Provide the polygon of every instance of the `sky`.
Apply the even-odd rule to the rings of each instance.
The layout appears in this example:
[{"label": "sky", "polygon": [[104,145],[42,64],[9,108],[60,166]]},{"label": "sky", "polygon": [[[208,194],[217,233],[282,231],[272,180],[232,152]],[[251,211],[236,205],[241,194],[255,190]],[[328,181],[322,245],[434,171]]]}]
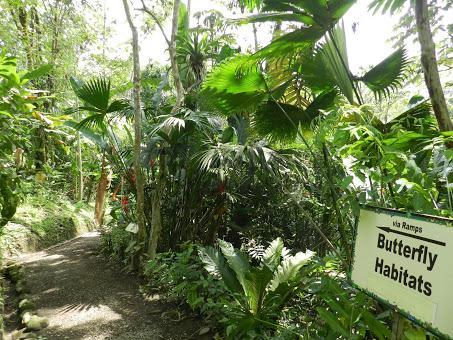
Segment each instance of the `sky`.
[{"label": "sky", "polygon": [[[398,16],[372,14],[368,12],[367,7],[371,0],[359,0],[348,12],[343,19],[347,33],[347,44],[351,71],[355,74],[360,74],[360,70],[376,64],[392,53],[393,49],[391,44],[388,40],[392,35],[394,26],[398,21]],[[130,31],[124,13],[121,0],[107,0],[107,24],[113,28],[109,46],[127,46],[130,42]],[[155,63],[164,64],[169,60],[165,42],[160,32],[157,30],[146,36],[142,34],[140,38],[140,51],[142,68],[150,61]],[[239,43],[244,51],[253,44],[253,35],[251,25],[245,25],[238,29]],[[221,6],[214,0],[192,0],[192,13],[204,10],[212,9],[223,10]],[[269,30],[262,27],[258,32],[258,39],[261,45],[265,45],[269,38]],[[135,21],[139,23],[142,13],[135,10],[136,16]],[[165,29],[170,32],[170,24],[169,20],[165,24]],[[138,8],[140,1],[134,0],[137,5],[132,8]],[[416,53],[409,48],[409,55]],[[354,24],[356,28],[354,33],[352,29]],[[223,9],[224,13],[228,13]]]}]

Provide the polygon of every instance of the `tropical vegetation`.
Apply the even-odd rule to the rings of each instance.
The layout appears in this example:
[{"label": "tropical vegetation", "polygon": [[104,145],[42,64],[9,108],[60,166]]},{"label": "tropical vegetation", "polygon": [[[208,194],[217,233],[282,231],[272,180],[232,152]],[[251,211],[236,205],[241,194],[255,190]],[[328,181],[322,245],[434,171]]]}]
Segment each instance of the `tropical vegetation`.
[{"label": "tropical vegetation", "polygon": [[[145,276],[143,291],[162,293],[205,321],[214,337],[232,339],[338,339],[384,339],[392,337],[392,310],[353,287],[348,279],[360,206],[365,205],[453,218],[453,152],[451,40],[452,27],[446,18],[453,5],[450,0],[429,1],[375,0],[369,2],[369,15],[396,15],[406,10],[392,38],[397,42],[392,53],[372,66],[364,63],[358,72],[351,66],[352,54],[360,51],[348,49],[349,29],[343,19],[356,4],[354,0],[239,0],[221,1],[225,12],[214,10],[193,12],[191,1],[123,0],[124,21],[133,42],[124,49],[125,59],[114,54],[106,42],[112,33],[106,20],[106,5],[100,0],[1,0],[0,59],[0,231],[8,241],[12,223],[21,223],[20,215],[56,197],[75,206],[65,209],[76,215],[93,208],[92,220],[101,233],[101,247],[107,258],[122,264],[129,274]],[[146,63],[140,50],[149,32],[162,37],[167,64]],[[60,231],[62,223],[52,220],[42,228],[47,235],[45,246],[76,235],[76,230]],[[408,323],[404,325],[406,339],[438,335]],[[244,27],[253,29],[255,41],[244,51],[237,32]],[[41,233],[42,222],[32,221],[31,229]],[[258,36],[266,30],[268,43],[259,43]],[[409,47],[412,39],[416,39],[417,55]]]}]

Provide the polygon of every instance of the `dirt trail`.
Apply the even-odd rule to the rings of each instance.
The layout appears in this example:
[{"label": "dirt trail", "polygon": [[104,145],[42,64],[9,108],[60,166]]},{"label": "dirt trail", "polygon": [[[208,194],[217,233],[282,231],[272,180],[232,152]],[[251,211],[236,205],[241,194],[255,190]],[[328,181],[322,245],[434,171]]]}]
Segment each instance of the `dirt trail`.
[{"label": "dirt trail", "polygon": [[49,339],[88,339],[92,340],[109,339],[198,339],[199,321],[188,318],[178,321],[171,320],[180,318],[173,305],[156,300],[146,301],[139,291],[139,278],[121,272],[120,268],[107,262],[104,256],[99,253],[99,233],[88,233],[79,237],[41,252],[23,255],[18,260],[25,264],[27,282],[31,289],[31,294],[38,309],[38,315],[49,318],[50,326],[39,334]]}]

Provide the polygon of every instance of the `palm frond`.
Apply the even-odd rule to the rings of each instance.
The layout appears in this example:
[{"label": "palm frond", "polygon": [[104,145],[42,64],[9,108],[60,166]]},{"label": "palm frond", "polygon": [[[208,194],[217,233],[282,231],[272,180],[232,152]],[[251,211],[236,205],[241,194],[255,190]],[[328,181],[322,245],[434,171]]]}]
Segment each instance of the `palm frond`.
[{"label": "palm frond", "polygon": [[132,109],[132,107],[128,101],[126,100],[113,100],[108,106],[105,112],[106,113],[110,113],[119,112],[128,111]]},{"label": "palm frond", "polygon": [[[276,141],[287,141],[296,139],[299,123],[304,114],[304,110],[292,105],[273,101],[269,101],[261,106],[259,108],[252,116],[251,126],[258,135]],[[282,110],[283,110],[287,113],[285,114]]]},{"label": "palm frond", "polygon": [[106,80],[105,78],[97,78],[89,81],[85,83],[81,86],[75,88],[75,93],[77,97],[86,103],[102,112],[107,112],[109,106],[110,94],[110,89],[111,87],[110,80]]},{"label": "palm frond", "polygon": [[78,130],[87,129],[93,129],[98,128],[102,130],[102,131],[106,131],[107,127],[105,124],[104,120],[105,118],[105,114],[101,113],[97,114],[93,114],[84,119],[78,123],[77,124],[74,128]]},{"label": "palm frond", "polygon": [[237,170],[245,168],[249,168],[260,169],[264,175],[279,176],[280,170],[286,167],[287,163],[287,159],[279,154],[275,151],[267,147],[261,142],[250,145],[242,145],[226,143],[219,143],[215,145],[207,145],[207,148],[196,155],[194,160],[201,172],[206,174],[217,173],[221,178],[227,170],[232,168]]},{"label": "palm frond", "polygon": [[404,4],[407,0],[374,0],[369,6],[369,10],[373,10],[374,8],[373,14],[377,13],[380,9],[383,15],[384,14],[388,11],[392,14],[399,10]]},{"label": "palm frond", "polygon": [[358,79],[364,83],[375,95],[379,100],[383,97],[388,97],[391,91],[396,89],[402,85],[402,83],[405,79],[405,71],[409,63],[409,62],[405,48],[401,48],[396,51],[377,65],[375,66],[364,75]]},{"label": "palm frond", "polygon": [[330,35],[320,49],[322,59],[330,78],[333,79],[340,90],[346,97],[350,103],[354,103],[354,90],[351,78],[349,67],[346,43],[346,37],[343,23],[342,23],[335,26]]},{"label": "palm frond", "polygon": [[337,91],[334,89],[330,89],[332,90],[327,90],[317,95],[311,103],[306,107],[305,112],[304,119],[300,121],[303,127],[308,127],[314,119],[319,116],[321,110],[328,110],[332,108],[334,104],[335,99],[337,95]]},{"label": "palm frond", "polygon": [[266,82],[263,75],[258,66],[243,68],[243,64],[251,62],[249,56],[240,56],[224,62],[217,67],[207,76],[200,94],[201,104],[209,109],[213,109],[225,115],[229,115],[233,114],[253,111],[267,96],[267,91]]},{"label": "palm frond", "polygon": [[330,90],[319,94],[304,110],[296,106],[284,103],[278,103],[274,101],[270,101],[263,105],[254,113],[251,125],[259,135],[275,141],[290,141],[295,139],[297,135],[299,127],[309,131],[312,121],[320,115],[321,110],[327,110],[333,106],[336,95],[336,90]]},{"label": "palm frond", "polygon": [[311,25],[315,23],[312,17],[306,14],[298,13],[281,13],[275,12],[269,13],[268,12],[249,16],[245,18],[238,19],[234,21],[240,24],[257,23],[261,22],[276,21],[299,22],[307,25]]},{"label": "palm frond", "polygon": [[278,59],[290,55],[292,55],[311,47],[315,45],[318,40],[322,38],[326,31],[318,26],[311,26],[307,28],[302,28],[284,35],[274,40],[269,44],[255,53],[253,56],[255,60],[272,59]]},{"label": "palm frond", "polygon": [[72,128],[77,130],[78,131],[86,138],[97,145],[102,148],[106,148],[105,147],[107,143],[105,137],[101,134],[97,133],[94,129],[92,129],[87,126],[79,126],[79,123],[69,120],[64,122],[64,125]]}]

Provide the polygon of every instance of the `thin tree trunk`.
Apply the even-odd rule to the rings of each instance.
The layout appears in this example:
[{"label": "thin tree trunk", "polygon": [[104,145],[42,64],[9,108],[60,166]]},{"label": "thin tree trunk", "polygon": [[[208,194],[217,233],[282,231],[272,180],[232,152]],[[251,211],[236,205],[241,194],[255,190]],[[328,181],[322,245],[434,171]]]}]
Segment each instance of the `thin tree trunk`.
[{"label": "thin tree trunk", "polygon": [[138,240],[140,243],[145,242],[146,232],[145,228],[144,207],[144,182],[143,175],[140,164],[141,144],[141,130],[142,116],[140,94],[140,67],[139,58],[138,33],[136,28],[133,23],[129,8],[128,0],[123,0],[123,3],[126,15],[132,34],[133,57],[134,67],[134,75],[133,79],[134,87],[134,129],[135,133],[134,148],[134,164],[136,180],[137,203],[136,204],[136,216],[138,228]]},{"label": "thin tree trunk", "polygon": [[257,32],[257,28],[255,23],[252,24],[253,29],[254,43],[255,52],[257,52],[259,49],[259,45]]},{"label": "thin tree trunk", "polygon": [[426,86],[427,86],[435,115],[438,122],[440,131],[449,131],[453,130],[453,124],[449,114],[445,98],[440,80],[436,57],[435,47],[430,26],[427,0],[416,0],[415,5],[416,21],[419,40],[421,48],[421,61],[423,69]]},{"label": "thin tree trunk", "polygon": [[[172,27],[170,39],[166,35],[162,25],[154,13],[147,8],[144,1],[142,0],[143,10],[151,16],[156,22],[159,27],[168,46],[170,58],[172,75],[174,80],[174,84],[176,89],[176,103],[172,110],[172,113],[177,112],[179,108],[183,105],[185,92],[180,76],[177,61],[176,44],[176,40],[178,28],[180,0],[175,0],[173,6]],[[159,170],[154,191],[152,196],[151,229],[147,250],[148,255],[151,259],[155,258],[157,251],[157,246],[160,236],[162,228],[162,221],[161,210],[163,194],[165,189],[166,177],[166,156],[162,151],[159,157]]]},{"label": "thin tree trunk", "polygon": [[188,21],[188,27],[190,28],[191,12],[191,0],[187,0],[187,5]]},{"label": "thin tree trunk", "polygon": [[152,224],[152,230],[147,249],[147,253],[150,259],[155,259],[157,252],[157,247],[160,236],[162,229],[162,225],[161,210],[162,200],[165,187],[166,171],[166,157],[164,153],[162,153],[159,158],[159,173],[156,180],[156,186],[153,193],[152,198],[152,218],[151,216]]},{"label": "thin tree trunk", "polygon": [[77,197],[77,201],[82,201],[83,197],[84,186],[83,169],[83,163],[82,156],[81,143],[80,134],[81,133],[77,132],[77,159],[78,179],[78,186]]},{"label": "thin tree trunk", "polygon": [[97,188],[96,194],[95,207],[95,221],[97,225],[101,226],[103,222],[104,210],[105,200],[105,196],[107,189],[109,185],[109,177],[106,171],[105,153],[103,153],[102,160],[101,174]]},{"label": "thin tree trunk", "polygon": [[182,106],[184,99],[184,90],[180,76],[179,72],[179,68],[177,63],[176,42],[176,38],[178,27],[179,16],[180,0],[175,0],[174,2],[172,24],[172,30],[170,40],[169,50],[171,65],[172,74],[174,79],[176,90],[176,104],[171,112],[175,112]]}]

